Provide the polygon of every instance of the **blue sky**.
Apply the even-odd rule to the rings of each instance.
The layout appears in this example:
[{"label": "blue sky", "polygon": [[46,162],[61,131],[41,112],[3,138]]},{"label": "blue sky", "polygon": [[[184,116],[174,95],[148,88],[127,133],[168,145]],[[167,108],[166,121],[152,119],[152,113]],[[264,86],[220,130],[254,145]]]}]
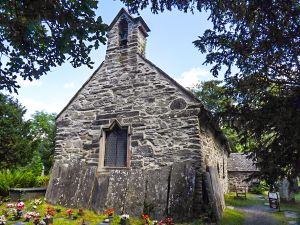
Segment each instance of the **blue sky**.
[{"label": "blue sky", "polygon": [[[146,58],[151,61],[184,86],[189,88],[199,81],[214,79],[209,72],[209,68],[202,65],[205,58],[194,46],[192,42],[208,28],[212,27],[211,23],[207,20],[208,14],[204,12],[197,12],[194,14],[189,13],[187,14],[174,10],[171,12],[165,12],[161,14],[152,14],[149,9],[140,12],[142,17],[148,25],[151,31],[147,40],[146,53]],[[68,62],[59,67],[53,68],[51,72],[44,76],[40,79],[32,82],[26,81],[20,81],[21,87],[17,97],[20,103],[27,108],[26,118],[30,118],[30,115],[37,110],[40,111],[59,113],[81,86],[101,63],[104,59],[106,46],[102,46],[93,52],[91,56],[95,63],[93,69],[83,66],[79,68],[73,68]],[[101,15],[104,22],[108,24],[112,21],[122,7],[125,7],[119,1],[107,0],[100,0],[98,5],[97,16]]]}]

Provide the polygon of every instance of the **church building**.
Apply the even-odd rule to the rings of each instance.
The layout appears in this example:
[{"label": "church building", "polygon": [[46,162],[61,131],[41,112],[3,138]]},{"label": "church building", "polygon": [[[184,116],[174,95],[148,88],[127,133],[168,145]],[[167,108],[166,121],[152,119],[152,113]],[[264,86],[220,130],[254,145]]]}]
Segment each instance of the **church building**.
[{"label": "church building", "polygon": [[56,118],[57,128],[55,150],[55,159],[46,196],[47,202],[78,208],[84,207],[100,212],[113,207],[118,214],[124,213],[139,217],[143,213],[149,213],[151,218],[159,220],[167,216],[172,216],[176,222],[197,217],[205,213],[216,220],[221,216],[224,206],[224,193],[228,191],[227,160],[229,149],[227,140],[211,116],[210,112],[206,110],[200,100],[151,62],[145,58],[146,39],[150,29],[141,17],[135,18],[122,8],[108,28],[108,41],[105,59],[92,75],[84,84]]}]

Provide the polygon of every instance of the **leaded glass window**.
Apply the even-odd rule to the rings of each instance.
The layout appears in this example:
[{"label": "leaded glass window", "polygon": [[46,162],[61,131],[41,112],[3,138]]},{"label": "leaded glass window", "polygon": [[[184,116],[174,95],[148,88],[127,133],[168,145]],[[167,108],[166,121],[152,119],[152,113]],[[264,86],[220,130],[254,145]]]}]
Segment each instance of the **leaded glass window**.
[{"label": "leaded glass window", "polygon": [[118,126],[114,126],[112,130],[106,131],[105,149],[104,166],[107,167],[126,167],[127,165],[127,144],[128,132],[128,128],[123,128],[123,129]]}]

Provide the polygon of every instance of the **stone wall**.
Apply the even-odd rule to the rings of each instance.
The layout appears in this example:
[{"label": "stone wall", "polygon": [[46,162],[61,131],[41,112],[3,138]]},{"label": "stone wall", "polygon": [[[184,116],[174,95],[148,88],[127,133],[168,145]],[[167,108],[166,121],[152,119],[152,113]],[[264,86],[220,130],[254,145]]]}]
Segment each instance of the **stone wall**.
[{"label": "stone wall", "polygon": [[206,171],[207,167],[211,167],[215,168],[218,173],[223,190],[223,194],[228,192],[228,177],[227,168],[228,150],[226,150],[225,146],[218,139],[214,129],[207,123],[207,118],[200,117],[199,120],[201,131],[202,158],[202,165],[204,165],[203,170]]},{"label": "stone wall", "polygon": [[102,126],[111,124],[116,119],[122,124],[128,124],[132,127],[131,144],[131,166],[134,168],[157,168],[171,164],[175,162],[193,158],[195,161],[200,161],[201,154],[200,153],[201,149],[198,124],[199,104],[183,94],[166,79],[159,74],[154,68],[149,65],[141,58],[139,58],[139,69],[135,71],[125,71],[122,67],[113,71],[107,68],[111,65],[104,64],[95,75],[76,96],[71,103],[57,119],[56,159],[68,160],[74,157],[93,165],[97,165],[99,160],[99,142]]},{"label": "stone wall", "polygon": [[[47,201],[77,207],[86,207],[98,210],[102,210],[109,207],[135,215],[140,215],[142,208],[155,207],[153,215],[158,217],[168,213],[179,219],[183,210],[186,218],[198,215],[203,208],[203,177],[208,165],[218,170],[223,192],[227,192],[227,156],[224,152],[224,146],[218,138],[212,127],[208,126],[210,119],[199,120],[199,116],[202,112],[203,108],[200,101],[153,64],[142,56],[146,35],[146,29],[141,20],[132,20],[131,16],[125,15],[129,23],[128,43],[126,47],[118,45],[118,20],[113,23],[108,34],[109,41],[105,60],[64,109],[58,116],[56,121],[57,129],[55,152],[55,164],[47,193]],[[100,173],[97,169],[99,165],[99,142],[102,128],[111,124],[116,121],[131,127],[129,168],[121,170],[107,169]],[[188,161],[190,166],[177,164]],[[75,194],[69,190],[74,190]]]},{"label": "stone wall", "polygon": [[81,161],[72,160],[67,164],[63,164],[58,161],[55,164],[52,171],[52,176],[46,196],[47,201],[53,204],[59,204],[71,207],[83,207],[92,209],[96,211],[101,212],[108,208],[114,208],[118,214],[127,213],[131,215],[140,216],[145,211],[150,214],[153,218],[161,219],[168,215],[172,216],[177,221],[181,221],[185,219],[194,217],[193,201],[194,201],[196,173],[192,163],[187,162],[175,163],[171,166],[166,166],[159,169],[149,170],[132,169],[128,170],[112,170],[107,173],[97,174],[97,167],[93,166],[89,166]]},{"label": "stone wall", "polygon": [[245,180],[249,178],[253,172],[241,171],[229,171],[228,174],[228,178],[229,190],[231,191],[235,191],[235,187],[238,186],[246,186],[251,187],[254,182],[255,184],[255,180],[245,181]]}]

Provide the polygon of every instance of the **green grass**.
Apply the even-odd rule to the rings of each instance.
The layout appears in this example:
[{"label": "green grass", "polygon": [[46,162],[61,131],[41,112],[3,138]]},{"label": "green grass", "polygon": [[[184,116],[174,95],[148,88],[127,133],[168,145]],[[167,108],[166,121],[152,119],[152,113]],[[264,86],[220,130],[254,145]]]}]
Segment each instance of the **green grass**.
[{"label": "green grass", "polygon": [[280,211],[272,213],[272,215],[276,220],[280,222],[280,225],[288,225],[288,220],[285,216],[283,212],[283,211],[278,212]]},{"label": "green grass", "polygon": [[230,206],[241,207],[249,206],[254,205],[263,205],[264,203],[264,201],[260,199],[257,198],[256,195],[249,193],[247,193],[247,199],[237,198],[235,193],[232,192],[225,195],[225,199],[226,205]]},{"label": "green grass", "polygon": [[205,224],[201,219],[197,219],[195,220],[194,220],[190,222],[182,223],[176,225],[205,225]]},{"label": "green grass", "polygon": [[[247,198],[246,200],[242,199],[238,199],[235,197],[235,193],[230,193],[225,195],[226,206],[227,205],[238,207],[243,207],[255,205],[263,205],[266,201],[259,199],[257,199],[255,195],[251,194],[247,194]],[[293,219],[289,219],[284,216],[284,211],[290,211],[298,213],[300,216],[300,193],[299,193],[295,195],[296,203],[281,203],[281,211],[275,212],[271,215],[283,225],[287,225],[288,224],[288,220],[295,220]],[[227,217],[228,217],[228,209],[226,209],[224,213],[223,219]],[[265,198],[267,195],[267,193],[264,193]],[[228,221],[227,219],[225,223],[222,224],[226,224]],[[298,220],[300,223],[300,218]]]},{"label": "green grass", "polygon": [[[95,225],[103,221],[106,217],[105,215],[100,215],[92,211],[88,210],[84,210],[84,215],[82,216],[78,216],[79,217],[75,220],[69,220],[66,212],[67,208],[60,206],[54,206],[50,204],[48,204],[44,202],[40,205],[38,207],[35,211],[29,201],[25,201],[25,208],[24,212],[33,211],[39,212],[42,217],[45,215],[47,207],[52,207],[56,209],[60,209],[62,211],[58,213],[57,213],[53,216],[54,220],[53,225],[76,225],[81,224],[82,220],[88,221],[90,225]],[[0,207],[0,215],[4,214],[4,212],[8,210],[6,207],[7,203],[3,203]],[[78,209],[72,209],[74,213],[73,214],[77,216],[78,211]],[[119,220],[118,216],[115,217],[113,221],[115,225],[118,223],[114,222]],[[8,222],[7,225],[15,224],[17,222],[15,221],[13,222]],[[32,220],[26,224],[30,225],[33,225]],[[23,217],[17,221],[24,221]],[[13,218],[11,217],[6,218],[10,220]]]},{"label": "green grass", "polygon": [[222,219],[221,218],[220,224],[223,225],[242,225],[244,222],[245,218],[245,214],[242,212],[237,210],[225,208]]},{"label": "green grass", "polygon": [[[43,217],[45,213],[48,206],[52,207],[56,209],[61,209],[61,213],[56,213],[54,217],[54,221],[53,225],[79,225],[83,219],[91,225],[95,225],[103,221],[106,217],[105,215],[101,215],[89,210],[84,210],[84,216],[80,217],[79,215],[77,220],[71,220],[67,218],[66,212],[67,208],[60,206],[54,206],[44,202],[40,205],[39,205],[36,211],[39,212]],[[264,201],[258,198],[252,194],[247,194],[247,200],[239,199],[235,198],[235,193],[230,193],[225,196],[226,204],[232,206],[239,207],[255,205],[263,205]],[[246,215],[243,212],[233,209],[226,208],[224,211],[223,216],[220,222],[221,225],[239,225],[243,224]],[[288,203],[281,204],[281,212],[272,213],[275,219],[279,221],[283,225],[288,225],[288,219],[284,215],[283,211],[287,210],[296,212],[300,214],[300,193],[296,195],[296,203],[292,204],[286,204]],[[143,225],[144,221],[139,218],[130,217],[130,225]],[[191,222],[186,223],[182,223],[179,225],[202,225],[206,224],[201,220],[199,219]],[[115,216],[110,225],[118,225],[120,220],[120,216]],[[29,200],[25,202],[26,207],[25,211],[34,211],[31,205]],[[0,207],[0,215],[2,215],[6,209],[6,203],[3,203]],[[76,215],[79,209],[73,209],[74,215]],[[6,225],[11,225],[17,222],[10,222]],[[32,221],[27,225],[33,225]],[[22,219],[18,221],[24,221],[23,217]]]},{"label": "green grass", "polygon": [[[300,217],[300,193],[296,193],[298,194],[295,194],[295,198],[296,202],[294,203],[281,203],[281,211],[291,211],[297,213]],[[300,218],[298,218],[298,222],[300,222]],[[291,219],[289,220],[293,220],[295,219]]]}]

